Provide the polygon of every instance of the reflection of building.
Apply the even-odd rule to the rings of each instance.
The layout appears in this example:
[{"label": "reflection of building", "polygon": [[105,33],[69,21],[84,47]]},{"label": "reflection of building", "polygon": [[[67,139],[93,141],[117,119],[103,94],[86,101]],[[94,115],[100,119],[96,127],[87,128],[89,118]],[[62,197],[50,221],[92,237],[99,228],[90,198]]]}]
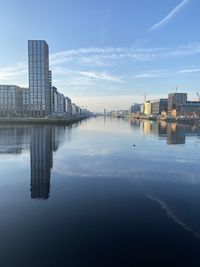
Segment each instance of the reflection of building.
[{"label": "reflection of building", "polygon": [[140,129],[140,120],[131,120],[133,119],[130,120],[131,126],[132,128],[136,129]]},{"label": "reflection of building", "polygon": [[4,127],[0,127],[0,154],[19,154],[23,152],[21,151],[28,150],[29,148],[29,142],[30,144],[29,135],[29,128],[18,127],[6,126],[2,126]]},{"label": "reflection of building", "polygon": [[[15,154],[20,154],[24,151],[30,151],[31,173],[31,198],[37,199],[46,199],[49,197],[50,187],[50,181],[51,169],[53,166],[53,151],[56,151],[61,144],[65,142],[65,132],[66,128],[63,126],[33,126],[35,127],[8,126],[5,125],[0,127],[0,155]],[[67,133],[67,138],[70,139],[71,130],[69,127]]]},{"label": "reflection of building", "polygon": [[160,122],[159,125],[159,130],[158,130],[160,138],[161,137],[166,137],[167,135],[167,124],[164,120],[163,122]]},{"label": "reflection of building", "polygon": [[52,147],[53,151],[57,151],[58,147],[63,143],[64,143],[65,139],[65,131],[67,130],[65,126],[60,126],[58,127],[53,127],[52,130]]},{"label": "reflection of building", "polygon": [[185,142],[185,133],[184,129],[181,128],[181,126],[175,123],[171,123],[173,124],[168,124],[167,131],[167,144],[184,144]]},{"label": "reflection of building", "polygon": [[135,128],[138,122],[143,127],[141,128],[146,136],[151,134],[157,136],[163,140],[163,139],[167,139],[167,144],[184,144],[187,136],[200,136],[200,128],[196,125],[183,124],[173,123],[168,123],[164,121],[157,122],[146,120],[141,121],[139,120],[131,120],[131,126]]},{"label": "reflection of building", "polygon": [[152,134],[155,135],[156,135],[163,138],[163,137],[166,138],[167,134],[167,125],[165,121],[162,121],[158,123],[152,122],[152,128],[151,126]]},{"label": "reflection of building", "polygon": [[53,151],[56,151],[61,143],[63,143],[65,139],[65,127],[61,126],[57,127],[57,126],[53,127],[49,126],[40,126],[31,128],[31,144],[30,148],[31,164],[31,198],[38,199],[46,199],[49,197],[50,187],[50,182],[51,170],[53,166]]},{"label": "reflection of building", "polygon": [[152,123],[148,120],[144,120],[143,123],[143,130],[144,134],[150,134],[152,130]]},{"label": "reflection of building", "polygon": [[31,198],[42,198],[47,199],[49,195],[50,187],[50,174],[53,163],[52,146],[52,131],[51,127],[47,126],[43,126],[45,127],[35,127],[31,129],[31,144],[30,148],[31,162]]}]

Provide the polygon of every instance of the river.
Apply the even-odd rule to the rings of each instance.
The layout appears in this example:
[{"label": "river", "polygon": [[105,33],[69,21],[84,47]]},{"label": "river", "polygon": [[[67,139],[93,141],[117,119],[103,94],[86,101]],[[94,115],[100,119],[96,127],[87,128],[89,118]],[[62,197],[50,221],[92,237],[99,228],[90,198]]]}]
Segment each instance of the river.
[{"label": "river", "polygon": [[71,267],[108,266],[200,266],[200,128],[194,125],[188,125],[171,123],[120,119],[96,117],[69,126],[13,125],[0,125],[0,266],[4,267],[67,266]]}]

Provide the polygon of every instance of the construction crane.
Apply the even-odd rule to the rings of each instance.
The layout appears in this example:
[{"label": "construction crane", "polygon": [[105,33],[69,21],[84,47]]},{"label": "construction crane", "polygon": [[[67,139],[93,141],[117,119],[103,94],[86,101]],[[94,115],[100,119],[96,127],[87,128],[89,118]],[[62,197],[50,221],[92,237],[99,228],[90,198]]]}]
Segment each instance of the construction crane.
[{"label": "construction crane", "polygon": [[200,95],[197,91],[196,94],[198,97],[200,102]]},{"label": "construction crane", "polygon": [[146,102],[147,98],[147,96],[150,94],[145,94],[143,95],[144,97],[144,104]]}]

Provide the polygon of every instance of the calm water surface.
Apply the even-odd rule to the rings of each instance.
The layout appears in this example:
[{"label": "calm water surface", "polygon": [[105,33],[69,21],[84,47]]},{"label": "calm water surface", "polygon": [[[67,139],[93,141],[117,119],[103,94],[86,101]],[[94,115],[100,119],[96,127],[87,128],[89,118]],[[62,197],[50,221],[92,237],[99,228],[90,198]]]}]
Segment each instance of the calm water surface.
[{"label": "calm water surface", "polygon": [[195,126],[180,125],[142,121],[133,121],[100,117],[90,119],[69,127],[57,126],[14,126],[0,125],[0,267],[67,266],[71,267],[106,266],[200,266],[200,129]]}]

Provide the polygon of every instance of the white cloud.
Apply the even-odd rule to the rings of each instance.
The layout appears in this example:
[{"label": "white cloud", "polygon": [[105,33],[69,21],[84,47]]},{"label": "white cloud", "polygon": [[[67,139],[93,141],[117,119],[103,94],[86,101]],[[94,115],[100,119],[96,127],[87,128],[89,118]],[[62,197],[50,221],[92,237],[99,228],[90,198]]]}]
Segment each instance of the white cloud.
[{"label": "white cloud", "polygon": [[[63,93],[64,93],[70,97],[78,96],[97,95],[107,95],[128,94],[132,92],[136,92],[145,86],[147,81],[149,87],[155,82],[156,78],[173,75],[180,73],[189,73],[196,72],[200,69],[194,66],[184,70],[182,66],[179,66],[179,69],[168,70],[162,69],[142,69],[138,62],[145,62],[154,61],[157,67],[160,60],[166,59],[170,59],[172,63],[177,57],[182,58],[194,56],[198,56],[200,53],[200,43],[191,43],[189,44],[175,47],[137,48],[82,48],[55,53],[50,55],[50,68],[53,73],[53,84]],[[21,86],[27,86],[28,82],[28,77],[27,73],[28,69],[28,65],[24,63],[20,63],[12,67],[0,67],[0,83],[9,84],[15,84]],[[170,83],[178,84],[173,76]],[[133,66],[135,73],[130,73],[130,66]],[[165,87],[171,86],[169,82]],[[137,83],[132,79],[138,79]],[[142,79],[150,79],[144,82]],[[134,86],[138,88],[133,90]],[[102,66],[99,62],[103,62]]]},{"label": "white cloud", "polygon": [[185,5],[189,3],[189,0],[183,0],[182,2],[175,7],[174,7],[170,13],[157,23],[153,25],[150,29],[152,31],[156,30],[160,28],[166,24],[176,15],[182,10]]},{"label": "white cloud", "polygon": [[151,70],[153,71],[149,71],[141,73],[136,74],[132,77],[135,79],[146,78],[157,78],[165,76],[167,73],[165,71],[161,70]]},{"label": "white cloud", "polygon": [[200,43],[189,43],[191,44],[174,47],[169,47],[159,48],[161,47],[153,48],[116,48],[112,47],[108,48],[97,48],[93,47],[85,48],[81,48],[74,50],[69,50],[63,51],[56,53],[50,55],[50,63],[51,67],[55,68],[57,66],[61,66],[64,64],[68,64],[72,65],[74,64],[82,66],[88,66],[102,67],[111,66],[126,60],[130,60],[133,62],[140,62],[138,61],[146,62],[168,57],[173,57],[190,56],[195,55],[200,53]]},{"label": "white cloud", "polygon": [[119,78],[119,77],[111,75],[111,74],[104,72],[94,72],[82,71],[78,73],[80,74],[80,75],[95,79],[100,80],[115,82],[120,83],[124,83],[124,81]]},{"label": "white cloud", "polygon": [[181,74],[192,73],[199,73],[200,72],[200,68],[191,68],[187,69],[183,69],[178,71],[177,73],[183,73]]},{"label": "white cloud", "polygon": [[9,84],[16,84],[22,86],[27,86],[27,78],[28,72],[26,64],[22,63],[16,63],[18,64],[8,67],[0,68],[0,83]]},{"label": "white cloud", "polygon": [[8,67],[0,68],[0,80],[2,80],[6,78],[10,78],[10,77],[22,75],[27,73],[28,71],[27,72],[27,67],[26,65],[22,63],[19,63],[13,66]]}]

